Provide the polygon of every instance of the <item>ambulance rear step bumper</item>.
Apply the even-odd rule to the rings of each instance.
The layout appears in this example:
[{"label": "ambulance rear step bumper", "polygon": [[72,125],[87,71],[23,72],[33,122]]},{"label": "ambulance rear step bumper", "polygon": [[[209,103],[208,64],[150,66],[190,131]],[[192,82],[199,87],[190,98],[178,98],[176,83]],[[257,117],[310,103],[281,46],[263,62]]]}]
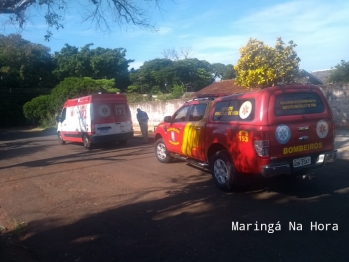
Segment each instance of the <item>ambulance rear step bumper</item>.
[{"label": "ambulance rear step bumper", "polygon": [[206,163],[200,162],[187,157],[182,156],[177,154],[173,154],[172,152],[171,156],[177,159],[179,159],[190,163],[191,164],[201,167],[206,168],[208,168],[209,165]]},{"label": "ambulance rear step bumper", "polygon": [[286,162],[273,164],[262,166],[261,170],[261,174],[265,177],[268,178],[284,174],[289,175],[305,169],[314,168],[320,167],[334,162],[336,160],[337,156],[337,150],[333,150],[335,151],[326,152],[319,155],[313,164],[301,167],[302,168],[292,168],[292,161],[285,163]]}]

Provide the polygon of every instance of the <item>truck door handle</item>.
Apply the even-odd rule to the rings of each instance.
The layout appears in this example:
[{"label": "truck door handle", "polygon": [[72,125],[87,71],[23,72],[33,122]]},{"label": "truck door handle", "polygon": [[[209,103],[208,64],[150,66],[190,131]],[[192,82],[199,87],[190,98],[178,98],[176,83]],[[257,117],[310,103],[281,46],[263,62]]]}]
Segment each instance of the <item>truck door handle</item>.
[{"label": "truck door handle", "polygon": [[201,130],[201,128],[199,127],[194,128],[197,130]]},{"label": "truck door handle", "polygon": [[179,130],[182,130],[182,127],[178,127]]},{"label": "truck door handle", "polygon": [[305,141],[309,139],[309,137],[307,136],[301,136],[303,137],[299,137],[300,142],[301,141]]}]

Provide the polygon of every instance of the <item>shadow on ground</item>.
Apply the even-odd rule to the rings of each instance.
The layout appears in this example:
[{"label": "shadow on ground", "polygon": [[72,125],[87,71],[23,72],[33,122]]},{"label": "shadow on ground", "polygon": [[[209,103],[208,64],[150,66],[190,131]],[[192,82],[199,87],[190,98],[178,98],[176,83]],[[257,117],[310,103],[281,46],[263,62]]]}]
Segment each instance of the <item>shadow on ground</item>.
[{"label": "shadow on ground", "polygon": [[[349,188],[348,174],[343,167],[349,167],[348,160],[339,160],[338,164],[327,168],[316,179],[307,181],[295,180],[291,183],[286,180],[273,180],[262,186],[251,185],[240,191],[233,193],[223,193],[213,186],[211,181],[192,183],[180,188],[169,188],[165,198],[141,202],[134,202],[95,214],[89,215],[69,225],[60,225],[60,220],[48,220],[32,221],[28,223],[28,231],[21,244],[28,246],[31,254],[41,261],[249,261],[347,261],[347,244],[349,240],[348,212]],[[331,223],[329,230],[311,231],[310,222]],[[243,224],[252,223],[252,229],[245,231],[232,231],[232,222]],[[290,222],[302,225],[302,230],[294,231],[289,229]],[[263,223],[270,225],[268,230],[258,230]],[[281,231],[275,231],[275,223],[280,223]],[[333,231],[332,224],[338,224],[338,231]]]}]

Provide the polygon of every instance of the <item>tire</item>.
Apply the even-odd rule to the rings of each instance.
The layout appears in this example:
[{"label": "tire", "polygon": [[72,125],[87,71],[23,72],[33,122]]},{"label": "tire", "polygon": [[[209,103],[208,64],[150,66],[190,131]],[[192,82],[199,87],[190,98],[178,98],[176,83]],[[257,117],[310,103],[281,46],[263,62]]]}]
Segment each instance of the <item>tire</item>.
[{"label": "tire", "polygon": [[156,157],[159,161],[163,163],[167,163],[171,162],[172,158],[167,150],[166,146],[163,140],[164,139],[158,139],[155,144],[155,153]]},{"label": "tire", "polygon": [[232,191],[235,186],[235,184],[237,176],[237,172],[234,165],[231,160],[230,156],[229,155],[226,151],[219,151],[214,154],[214,155],[211,160],[211,173],[216,184],[219,188],[225,191]]},{"label": "tire", "polygon": [[127,142],[127,140],[120,140],[118,141],[120,145],[125,145]]},{"label": "tire", "polygon": [[58,143],[61,145],[63,145],[67,142],[65,141],[64,141],[62,137],[61,132],[58,132]]},{"label": "tire", "polygon": [[92,148],[90,138],[87,134],[84,134],[83,137],[83,143],[85,148],[90,149]]}]

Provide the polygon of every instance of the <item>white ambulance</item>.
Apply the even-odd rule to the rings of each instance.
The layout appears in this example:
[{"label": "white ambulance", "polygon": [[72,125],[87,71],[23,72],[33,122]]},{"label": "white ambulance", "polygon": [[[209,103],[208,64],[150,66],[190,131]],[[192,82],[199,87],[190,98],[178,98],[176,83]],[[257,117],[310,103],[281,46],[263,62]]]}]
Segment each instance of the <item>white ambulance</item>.
[{"label": "white ambulance", "polygon": [[131,115],[126,96],[122,94],[95,94],[74,99],[67,100],[64,105],[60,116],[57,117],[58,127],[57,131],[60,144],[64,144],[68,141],[73,142],[82,142],[86,148],[90,149],[92,145],[99,143],[104,143],[117,141],[121,144],[125,144],[129,139],[133,138],[134,133],[132,124]]}]

